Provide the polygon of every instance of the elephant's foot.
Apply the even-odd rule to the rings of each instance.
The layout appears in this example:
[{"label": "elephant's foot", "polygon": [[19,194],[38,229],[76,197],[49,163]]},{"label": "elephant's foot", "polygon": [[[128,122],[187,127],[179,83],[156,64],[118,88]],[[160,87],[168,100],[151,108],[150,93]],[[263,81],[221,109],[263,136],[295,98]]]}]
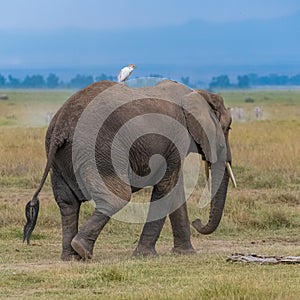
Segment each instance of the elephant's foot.
[{"label": "elephant's foot", "polygon": [[196,252],[191,243],[190,240],[186,241],[180,241],[177,239],[174,243],[174,248],[173,246],[172,252],[177,254],[186,255],[195,254]]},{"label": "elephant's foot", "polygon": [[192,246],[187,248],[183,247],[173,247],[172,252],[176,254],[185,255],[190,255],[195,254],[197,253],[195,249]]},{"label": "elephant's foot", "polygon": [[99,211],[95,210],[91,217],[87,221],[81,228],[76,236],[72,239],[71,246],[79,255],[84,261],[92,258],[94,246],[96,240],[99,234],[110,218]]},{"label": "elephant's foot", "polygon": [[64,261],[77,261],[81,260],[81,256],[73,250],[74,251],[63,251],[61,255],[61,260]]},{"label": "elephant's foot", "polygon": [[92,259],[94,245],[94,241],[89,241],[77,235],[77,236],[74,237],[71,243],[72,248],[74,249],[84,262],[85,261],[91,259]]},{"label": "elephant's foot", "polygon": [[142,245],[138,245],[134,251],[133,254],[134,257],[145,257],[154,256],[158,256],[158,255],[154,247],[147,247]]}]

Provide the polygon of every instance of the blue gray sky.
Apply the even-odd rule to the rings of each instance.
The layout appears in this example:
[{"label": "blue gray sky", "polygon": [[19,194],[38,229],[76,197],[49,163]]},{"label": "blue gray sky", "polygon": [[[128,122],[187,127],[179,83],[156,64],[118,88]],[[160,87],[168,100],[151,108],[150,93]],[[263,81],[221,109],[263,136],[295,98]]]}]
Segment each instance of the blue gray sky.
[{"label": "blue gray sky", "polygon": [[300,9],[300,0],[228,0],[224,1],[216,0],[153,0],[149,1],[133,0],[116,0],[112,1],[86,0],[82,1],[68,0],[2,0],[0,8],[1,14],[0,29],[33,29],[37,30],[65,28],[106,29],[147,28],[166,26],[178,25],[198,19],[209,21],[224,22],[229,22],[253,19],[267,19],[285,16],[289,15]]},{"label": "blue gray sky", "polygon": [[160,73],[167,76],[181,76],[185,75],[197,76],[201,73],[208,77],[219,73],[238,72],[277,72],[292,73],[299,72],[300,64],[300,40],[295,37],[300,37],[300,0],[156,0],[116,0],[112,1],[88,0],[2,0],[0,6],[0,73],[4,72],[8,74],[13,70],[23,69],[30,70],[42,69],[55,71],[68,68],[78,72],[95,69],[97,73],[115,74],[121,66],[133,63],[138,65],[137,75]]}]

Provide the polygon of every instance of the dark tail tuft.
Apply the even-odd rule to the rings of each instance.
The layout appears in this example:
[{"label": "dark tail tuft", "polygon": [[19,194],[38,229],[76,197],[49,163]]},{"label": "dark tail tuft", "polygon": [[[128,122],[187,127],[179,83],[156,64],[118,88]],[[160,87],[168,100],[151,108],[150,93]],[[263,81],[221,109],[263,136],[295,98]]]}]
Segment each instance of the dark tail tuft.
[{"label": "dark tail tuft", "polygon": [[32,202],[33,201],[29,201],[26,206],[25,209],[25,213],[27,222],[24,227],[23,243],[26,239],[28,245],[30,242],[31,235],[35,227],[37,221],[39,210],[39,200],[37,199],[36,198],[33,205]]}]

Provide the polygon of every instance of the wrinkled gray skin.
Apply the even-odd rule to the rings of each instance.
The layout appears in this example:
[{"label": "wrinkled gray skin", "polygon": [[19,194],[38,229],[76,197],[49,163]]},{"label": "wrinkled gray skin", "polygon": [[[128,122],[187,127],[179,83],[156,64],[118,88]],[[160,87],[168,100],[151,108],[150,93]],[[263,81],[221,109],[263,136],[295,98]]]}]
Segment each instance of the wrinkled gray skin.
[{"label": "wrinkled gray skin", "polygon": [[[117,83],[106,81],[102,81],[91,85],[71,96],[55,115],[50,124],[46,136],[47,163],[41,183],[33,197],[26,207],[27,223],[24,228],[24,238],[28,243],[36,222],[39,202],[38,195],[44,183],[48,173],[51,169],[51,181],[55,199],[60,209],[62,221],[62,260],[80,259],[85,260],[92,257],[94,244],[99,234],[112,215],[122,208],[122,204],[109,205],[111,211],[97,209],[78,232],[78,220],[81,203],[94,198],[98,208],[109,200],[103,198],[101,188],[90,171],[90,167],[82,154],[79,166],[75,171],[72,160],[72,148],[75,129],[82,112],[93,99],[107,89],[112,87]],[[164,81],[157,86],[172,98],[172,93],[176,93],[177,97],[184,95],[183,108],[185,104],[189,112],[180,107],[163,101],[147,98],[135,103],[134,108],[122,110],[117,113],[115,121],[118,125],[106,124],[112,132],[110,137],[110,130],[98,134],[96,146],[96,154],[98,171],[111,191],[128,202],[132,193],[140,189],[122,182],[113,173],[109,156],[107,140],[113,138],[113,126],[119,127],[134,115],[140,115],[148,111],[152,112],[163,113],[178,121],[186,127],[190,135],[191,144],[186,154],[191,151],[200,153],[203,159],[208,161],[211,167],[212,181],[212,190],[216,190],[215,195],[212,199],[209,221],[205,226],[198,219],[191,224],[202,234],[208,234],[214,231],[220,222],[226,197],[229,176],[225,167],[225,161],[231,162],[231,157],[228,141],[228,132],[231,121],[230,115],[225,107],[221,97],[201,90],[192,91],[180,84],[169,81]],[[162,179],[153,185],[151,201],[157,200],[165,196],[173,189],[180,178],[181,170],[181,160],[172,143],[160,136],[151,135],[146,138],[135,142],[131,150],[130,161],[133,170],[141,176],[149,174],[149,158],[154,154],[162,154],[167,162],[167,169]],[[186,201],[182,201],[181,205],[169,214],[174,238],[174,244],[173,251],[182,254],[194,252],[190,237],[190,226],[187,213]],[[136,249],[133,255],[143,255],[156,254],[155,245],[165,221],[165,217],[158,220],[146,222]],[[189,113],[195,106],[196,115],[200,108],[202,120],[207,121],[217,139],[215,153],[211,150],[202,128],[197,122],[196,118]],[[219,143],[216,123],[220,124],[225,137],[227,148],[226,158],[220,158],[218,148]],[[183,185],[178,185],[176,192],[178,198],[184,197]],[[221,175],[221,185],[214,186],[215,178],[218,171]],[[78,182],[77,172],[82,177],[82,182]],[[153,87],[151,91],[160,91],[158,87]],[[171,199],[173,204],[179,199]],[[123,87],[125,93],[129,88]],[[193,141],[197,147],[192,147]],[[112,95],[111,101],[115,100]]]}]

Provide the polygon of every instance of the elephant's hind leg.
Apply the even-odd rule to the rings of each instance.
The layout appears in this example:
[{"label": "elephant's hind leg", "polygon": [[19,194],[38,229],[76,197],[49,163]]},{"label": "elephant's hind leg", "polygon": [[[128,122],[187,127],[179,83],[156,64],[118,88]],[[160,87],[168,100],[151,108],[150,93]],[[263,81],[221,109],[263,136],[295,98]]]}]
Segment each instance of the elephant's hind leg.
[{"label": "elephant's hind leg", "polygon": [[101,231],[108,221],[111,218],[107,216],[99,211],[95,210],[91,217],[88,220],[80,229],[79,233],[72,240],[71,244],[73,248],[80,256],[83,260],[87,260],[92,258],[94,245],[96,240],[98,237]]},{"label": "elephant's hind leg", "polygon": [[86,187],[92,198],[96,204],[96,209],[92,215],[80,229],[77,235],[73,239],[71,243],[74,250],[80,255],[83,260],[87,260],[92,258],[94,246],[97,239],[100,233],[104,227],[111,217],[127,204],[130,199],[131,195],[131,189],[128,185],[120,183],[111,179],[110,183],[113,187],[116,182],[119,184],[119,188],[122,192],[122,197],[116,196],[112,191],[108,192],[106,188],[94,181],[95,177],[91,176],[92,172],[86,177]]},{"label": "elephant's hind leg", "polygon": [[81,202],[77,198],[65,181],[59,172],[54,169],[51,175],[51,180],[54,196],[57,203],[60,209],[62,224],[62,250],[61,259],[66,261],[67,260],[76,260],[81,259],[71,246],[71,242],[74,237],[78,231],[78,222],[80,206]]}]

